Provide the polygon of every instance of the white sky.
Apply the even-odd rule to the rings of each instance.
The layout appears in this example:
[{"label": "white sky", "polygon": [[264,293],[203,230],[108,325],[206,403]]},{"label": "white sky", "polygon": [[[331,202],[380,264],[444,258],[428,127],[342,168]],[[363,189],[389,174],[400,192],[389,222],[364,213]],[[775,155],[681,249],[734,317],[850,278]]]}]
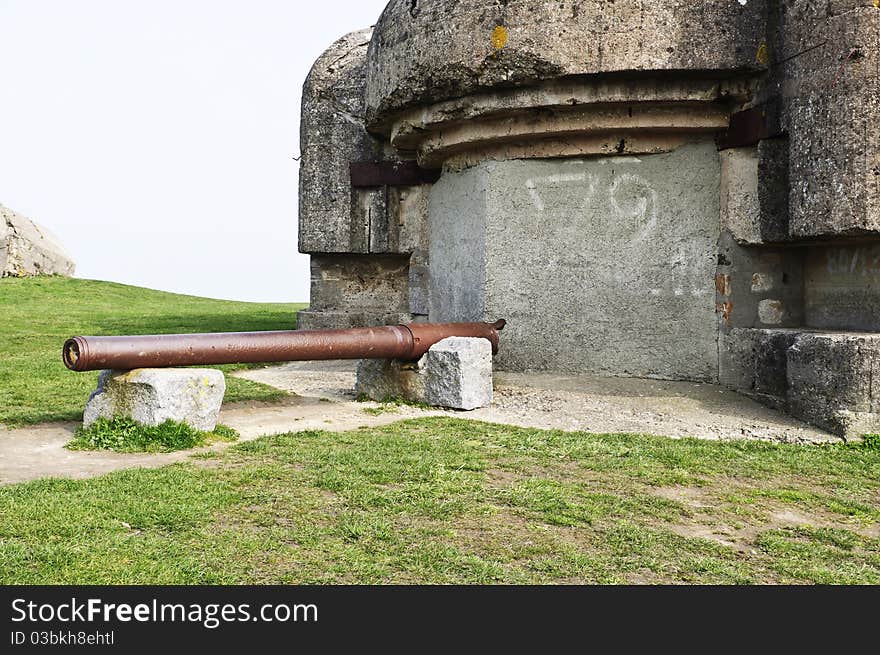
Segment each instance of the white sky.
[{"label": "white sky", "polygon": [[308,297],[308,258],[296,252],[299,117],[301,86],[313,62],[338,36],[376,23],[386,0],[234,0],[0,0],[0,202],[55,231],[77,263],[77,277],[101,279],[211,297],[260,301],[306,301]]}]

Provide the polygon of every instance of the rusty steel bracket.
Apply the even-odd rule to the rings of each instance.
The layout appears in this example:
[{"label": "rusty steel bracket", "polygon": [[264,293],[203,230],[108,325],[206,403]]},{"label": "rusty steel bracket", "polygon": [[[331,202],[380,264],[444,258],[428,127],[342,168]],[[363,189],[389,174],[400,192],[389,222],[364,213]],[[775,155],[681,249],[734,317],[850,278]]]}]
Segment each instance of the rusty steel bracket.
[{"label": "rusty steel bracket", "polygon": [[363,188],[389,186],[413,186],[434,183],[440,178],[441,170],[421,168],[415,161],[387,161],[381,162],[365,161],[350,162],[349,167],[351,185],[355,188]]},{"label": "rusty steel bracket", "polygon": [[777,101],[772,101],[765,104],[739,112],[731,115],[728,129],[720,133],[716,139],[718,150],[752,146],[765,139],[782,136],[784,132],[780,125],[779,112],[779,105]]}]

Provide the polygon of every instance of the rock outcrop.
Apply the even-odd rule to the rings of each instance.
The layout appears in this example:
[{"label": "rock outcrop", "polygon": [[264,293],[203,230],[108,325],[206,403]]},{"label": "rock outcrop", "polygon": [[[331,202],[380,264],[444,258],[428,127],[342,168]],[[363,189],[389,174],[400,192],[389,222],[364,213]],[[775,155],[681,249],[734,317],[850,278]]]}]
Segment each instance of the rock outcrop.
[{"label": "rock outcrop", "polygon": [[57,275],[72,276],[75,270],[75,264],[58,240],[51,232],[27,218],[5,207],[0,204],[0,277],[25,277],[41,275]]}]

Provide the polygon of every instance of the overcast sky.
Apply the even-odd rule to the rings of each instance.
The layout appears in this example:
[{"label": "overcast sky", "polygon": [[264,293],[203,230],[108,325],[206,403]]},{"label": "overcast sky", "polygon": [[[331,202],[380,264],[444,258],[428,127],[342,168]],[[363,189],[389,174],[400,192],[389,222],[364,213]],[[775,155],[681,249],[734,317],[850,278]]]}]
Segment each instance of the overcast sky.
[{"label": "overcast sky", "polygon": [[236,0],[0,0],[0,202],[55,231],[77,263],[77,276],[219,298],[262,301],[306,301],[308,297],[308,257],[297,254],[296,231],[299,109],[302,84],[314,60],[340,35],[376,23],[386,0]]}]

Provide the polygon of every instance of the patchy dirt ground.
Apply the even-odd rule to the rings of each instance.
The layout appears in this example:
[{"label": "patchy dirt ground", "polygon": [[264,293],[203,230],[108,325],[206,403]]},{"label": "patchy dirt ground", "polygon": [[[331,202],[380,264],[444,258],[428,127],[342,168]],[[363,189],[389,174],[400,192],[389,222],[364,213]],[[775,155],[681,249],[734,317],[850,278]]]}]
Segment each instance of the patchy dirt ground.
[{"label": "patchy dirt ground", "polygon": [[[542,373],[528,374],[498,372],[495,376],[495,401],[491,407],[467,413],[355,402],[354,395],[355,366],[349,362],[299,362],[234,374],[296,394],[281,403],[244,403],[224,407],[220,422],[238,430],[246,441],[262,436],[311,429],[338,431],[386,424],[406,418],[444,415],[526,427],[607,433],[624,432],[713,439],[756,439],[818,443],[838,440],[834,436],[758,404],[745,397],[714,385],[634,379],[615,379]],[[86,478],[125,468],[161,466],[190,458],[193,454],[225,448],[228,444],[218,444],[207,449],[163,454],[118,454],[110,452],[72,452],[63,448],[77,426],[68,422],[0,432],[0,483],[12,483],[47,477]]]},{"label": "patchy dirt ground", "polygon": [[[78,423],[63,423],[0,431],[0,484],[7,484],[49,477],[80,479],[92,477],[127,468],[156,467],[188,460],[193,456],[227,448],[232,443],[218,443],[208,447],[168,453],[116,453],[109,451],[70,451],[63,447],[72,438]],[[277,403],[240,403],[226,407],[221,412],[220,422],[239,431],[242,441],[250,441],[260,436],[312,429],[343,431],[360,427],[384,425],[404,418],[441,414],[402,406],[398,412],[370,415],[364,412],[366,406],[377,406],[373,404],[325,402],[319,399],[291,396],[288,400]]]},{"label": "patchy dirt ground", "polygon": [[[716,439],[736,439],[743,438],[814,443],[837,441],[837,437],[757,403],[746,397],[716,385],[626,378],[613,378],[545,373],[517,373],[495,372],[495,399],[491,407],[469,412],[453,412],[460,417],[535,428],[606,433],[625,432],[651,434],[662,436]],[[240,373],[241,377],[277,387],[302,396],[354,401],[354,365],[346,362],[323,363],[300,362]],[[334,419],[335,410],[327,415]]]}]

